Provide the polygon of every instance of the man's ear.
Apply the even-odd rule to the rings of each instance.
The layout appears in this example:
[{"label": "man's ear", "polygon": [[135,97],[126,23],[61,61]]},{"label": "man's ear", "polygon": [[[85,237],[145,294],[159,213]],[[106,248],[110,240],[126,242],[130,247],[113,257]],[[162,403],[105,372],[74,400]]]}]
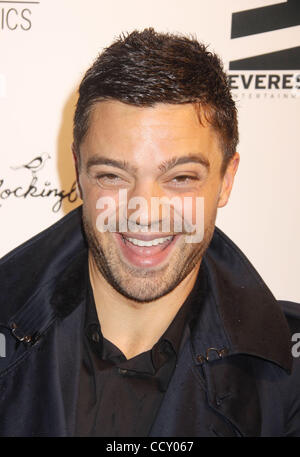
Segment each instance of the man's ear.
[{"label": "man's ear", "polygon": [[82,200],[82,191],[79,180],[79,164],[78,157],[76,153],[74,143],[72,145],[72,151],[75,168],[76,174],[76,190],[78,195]]},{"label": "man's ear", "polygon": [[227,204],[232,188],[234,180],[235,175],[239,165],[240,157],[238,153],[236,152],[230,160],[228,164],[224,175],[222,181],[221,189],[219,194],[218,207],[223,207]]}]

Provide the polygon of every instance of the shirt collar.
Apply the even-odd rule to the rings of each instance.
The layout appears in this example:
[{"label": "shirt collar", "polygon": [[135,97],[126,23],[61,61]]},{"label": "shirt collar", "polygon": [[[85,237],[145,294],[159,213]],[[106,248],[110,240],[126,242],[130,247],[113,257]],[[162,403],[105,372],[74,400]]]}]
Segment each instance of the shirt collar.
[{"label": "shirt collar", "polygon": [[[165,361],[166,355],[171,348],[177,357],[181,346],[182,338],[186,325],[191,323],[197,311],[195,304],[198,304],[199,300],[199,290],[203,275],[199,274],[196,282],[191,292],[164,333],[159,340],[153,347],[152,352],[152,360],[154,367],[154,371],[160,368]],[[86,335],[91,343],[94,350],[101,356],[103,340],[103,335],[102,335],[92,288],[89,277],[88,268],[85,275],[86,281],[86,288],[87,292],[86,297],[86,305],[84,329]],[[94,345],[93,338],[95,334],[99,335],[99,339]]]}]

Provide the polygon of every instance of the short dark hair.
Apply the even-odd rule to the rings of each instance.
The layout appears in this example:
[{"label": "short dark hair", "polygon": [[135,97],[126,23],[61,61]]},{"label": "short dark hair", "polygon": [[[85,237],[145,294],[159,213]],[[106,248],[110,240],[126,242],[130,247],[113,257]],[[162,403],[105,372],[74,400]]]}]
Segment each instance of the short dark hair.
[{"label": "short dark hair", "polygon": [[74,118],[74,150],[80,160],[79,147],[88,130],[90,112],[95,103],[104,100],[116,100],[141,107],[153,106],[157,103],[168,103],[175,104],[192,103],[203,111],[207,120],[215,129],[219,135],[221,146],[224,156],[222,169],[224,173],[229,160],[235,152],[238,141],[237,111],[229,89],[228,81],[221,62],[217,55],[208,51],[206,46],[195,39],[181,35],[165,33],[158,33],[152,28],[147,28],[140,32],[136,30],[129,34],[123,34],[111,45],[102,52],[91,67],[86,73],[79,87],[79,95]]}]

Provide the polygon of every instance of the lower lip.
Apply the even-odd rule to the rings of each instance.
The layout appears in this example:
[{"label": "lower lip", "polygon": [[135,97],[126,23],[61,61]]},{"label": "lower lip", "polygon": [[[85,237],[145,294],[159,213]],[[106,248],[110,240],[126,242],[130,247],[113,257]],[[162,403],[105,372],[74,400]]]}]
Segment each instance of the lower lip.
[{"label": "lower lip", "polygon": [[149,268],[159,266],[167,259],[174,247],[180,235],[175,235],[171,241],[160,244],[156,246],[146,247],[148,246],[137,246],[130,242],[125,239],[121,234],[115,232],[115,236],[120,247],[122,253],[126,260],[131,264],[137,267],[143,267]]}]

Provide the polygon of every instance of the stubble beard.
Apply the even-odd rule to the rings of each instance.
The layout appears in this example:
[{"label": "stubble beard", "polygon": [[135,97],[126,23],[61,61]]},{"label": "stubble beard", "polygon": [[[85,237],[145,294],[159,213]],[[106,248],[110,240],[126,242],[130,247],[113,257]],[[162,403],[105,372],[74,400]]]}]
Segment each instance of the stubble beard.
[{"label": "stubble beard", "polygon": [[113,288],[125,297],[140,303],[146,303],[156,300],[172,291],[199,265],[204,254],[212,238],[215,225],[216,213],[205,229],[203,240],[199,243],[191,244],[185,242],[183,237],[179,240],[179,244],[175,247],[168,264],[159,269],[138,268],[125,263],[121,256],[114,240],[110,232],[100,233],[97,237],[97,232],[90,220],[83,206],[83,225],[89,248],[93,257],[93,259],[100,273]]}]

